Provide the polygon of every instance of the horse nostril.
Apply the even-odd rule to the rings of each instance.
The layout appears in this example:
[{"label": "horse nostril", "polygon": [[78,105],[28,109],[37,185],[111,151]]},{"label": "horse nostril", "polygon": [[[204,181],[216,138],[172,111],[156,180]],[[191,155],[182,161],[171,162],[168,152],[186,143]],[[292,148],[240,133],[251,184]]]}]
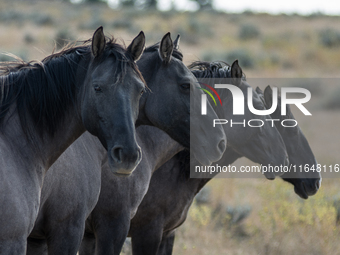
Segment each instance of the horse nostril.
[{"label": "horse nostril", "polygon": [[111,155],[114,161],[119,164],[122,163],[122,148],[120,147],[114,147],[113,149],[112,147],[111,154]]},{"label": "horse nostril", "polygon": [[218,144],[218,149],[221,151],[225,151],[226,147],[226,142],[227,141],[223,140]]},{"label": "horse nostril", "polygon": [[319,179],[316,183],[316,185],[315,185],[317,190],[319,190],[321,185],[321,181]]}]

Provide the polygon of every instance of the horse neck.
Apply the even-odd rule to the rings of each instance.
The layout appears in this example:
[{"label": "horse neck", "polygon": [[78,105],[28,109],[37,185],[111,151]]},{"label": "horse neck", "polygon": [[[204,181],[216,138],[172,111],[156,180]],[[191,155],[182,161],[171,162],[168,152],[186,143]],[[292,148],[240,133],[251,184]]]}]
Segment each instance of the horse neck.
[{"label": "horse neck", "polygon": [[[40,130],[35,128],[36,124],[31,117],[27,114],[26,124],[27,130],[21,124],[18,111],[16,105],[16,103],[12,105],[3,122],[2,132],[4,136],[11,140],[12,146],[18,150],[22,156],[33,164],[41,166],[46,171],[57,159],[85,130],[79,114],[80,104],[80,93],[78,90],[74,99],[74,104],[70,104],[70,105],[60,120],[60,126],[52,136],[47,130]],[[87,67],[85,68],[87,61],[82,61],[78,63],[74,63],[82,67],[77,69],[77,73],[73,75],[82,78],[76,82],[82,83],[85,76],[83,72],[87,72]],[[83,73],[79,74],[79,69]],[[30,132],[26,132],[29,128]],[[79,87],[79,84],[74,85]]]},{"label": "horse neck", "polygon": [[137,142],[141,145],[143,153],[143,158],[146,157],[152,169],[152,173],[160,167],[167,161],[177,154],[179,152],[185,148],[177,142],[170,138],[166,133],[155,127],[142,126],[137,129],[138,134],[141,139]]},{"label": "horse neck", "polygon": [[154,162],[153,172],[160,168],[162,165],[174,156],[179,152],[185,148],[177,142],[176,142],[172,139],[169,137],[168,136],[167,142],[162,145],[159,146],[153,150],[158,151],[155,155],[156,160]]},{"label": "horse neck", "polygon": [[69,107],[68,111],[65,113],[64,117],[61,121],[62,124],[56,131],[52,138],[47,132],[42,135],[42,138],[40,143],[39,150],[43,156],[45,164],[47,170],[68,147],[78,138],[83,134],[86,130],[81,119],[80,112],[80,97],[78,96],[75,100],[75,104]]},{"label": "horse neck", "polygon": [[[196,194],[211,180],[219,173],[215,172],[210,175],[209,174],[209,178],[189,178],[188,181],[188,187]],[[213,164],[217,164],[221,166],[227,166],[235,162],[238,158],[243,157],[231,148],[227,148],[227,149],[221,159]]]},{"label": "horse neck", "polygon": [[213,177],[209,178],[189,178],[186,185],[188,189],[196,195],[210,180],[212,180]]},{"label": "horse neck", "polygon": [[[138,117],[136,121],[136,127],[143,126],[141,125],[146,125],[153,126],[152,122],[146,117],[145,110],[145,105],[149,95],[152,93],[152,88],[154,77],[155,73],[156,74],[160,64],[160,59],[158,53],[144,53],[141,58],[142,59],[138,60],[137,65],[145,81],[149,88],[146,93],[145,92],[141,98],[140,97],[139,108],[139,113]],[[159,84],[155,84],[156,87]]]},{"label": "horse neck", "polygon": [[[22,129],[18,115],[14,113],[11,117],[9,117],[7,122],[3,129],[3,135],[8,138],[13,148],[16,148],[23,158],[29,160],[28,164],[31,163],[35,165],[39,165],[46,171],[57,159],[85,130],[79,118],[75,117],[74,111],[70,109],[69,114],[66,115],[64,121],[68,125],[65,125],[57,131],[53,137],[46,133],[41,134],[37,131],[33,130],[28,139],[26,132]],[[28,124],[33,125],[30,120],[29,119]]]},{"label": "horse neck", "polygon": [[85,132],[85,129],[80,118],[81,117],[76,117],[74,109],[72,109],[69,114],[65,117],[64,123],[68,123],[65,125],[56,132],[54,137],[50,137],[48,134],[43,140],[40,151],[41,151],[45,162],[46,169],[48,169],[58,158],[73,142]]}]

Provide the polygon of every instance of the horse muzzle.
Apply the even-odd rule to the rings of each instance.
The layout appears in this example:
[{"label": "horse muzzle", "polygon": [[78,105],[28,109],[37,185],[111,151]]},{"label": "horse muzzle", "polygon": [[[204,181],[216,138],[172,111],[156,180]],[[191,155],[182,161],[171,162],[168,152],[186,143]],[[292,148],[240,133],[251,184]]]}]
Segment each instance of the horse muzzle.
[{"label": "horse muzzle", "polygon": [[137,147],[133,148],[125,148],[122,146],[116,146],[111,149],[108,153],[109,158],[109,162],[112,172],[117,175],[126,176],[130,175],[136,168],[140,162],[142,158],[142,154],[141,149],[137,144]]}]

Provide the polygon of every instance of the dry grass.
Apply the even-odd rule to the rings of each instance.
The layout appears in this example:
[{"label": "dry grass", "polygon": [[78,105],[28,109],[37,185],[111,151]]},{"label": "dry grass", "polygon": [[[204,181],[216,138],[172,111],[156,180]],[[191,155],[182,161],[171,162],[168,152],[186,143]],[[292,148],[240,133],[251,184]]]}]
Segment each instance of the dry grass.
[{"label": "dry grass", "polygon": [[217,179],[212,181],[210,185],[215,193],[222,194],[216,197],[220,204],[237,205],[247,204],[252,206],[253,210],[251,216],[238,226],[230,227],[227,223],[222,225],[211,215],[215,207],[216,200],[210,204],[203,207],[199,207],[195,205],[191,208],[187,222],[177,231],[175,250],[174,254],[295,254],[339,254],[338,236],[340,232],[335,223],[336,211],[330,198],[338,192],[336,180],[325,180],[321,191],[315,196],[304,202],[295,195],[291,185],[278,180],[272,182],[259,179],[255,180],[239,179]]}]

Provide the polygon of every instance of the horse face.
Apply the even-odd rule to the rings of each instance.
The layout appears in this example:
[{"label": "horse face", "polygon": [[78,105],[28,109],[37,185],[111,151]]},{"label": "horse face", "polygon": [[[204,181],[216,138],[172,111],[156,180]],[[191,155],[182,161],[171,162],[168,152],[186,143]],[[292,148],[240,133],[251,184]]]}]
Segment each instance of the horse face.
[{"label": "horse face", "polygon": [[[188,149],[190,146],[190,131],[195,134],[195,130],[190,129],[190,124],[199,132],[204,129],[208,131],[191,140],[197,144],[193,147],[192,152],[202,165],[208,165],[220,159],[226,147],[226,138],[222,127],[212,128],[213,119],[219,118],[208,103],[209,121],[210,126],[206,127],[200,122],[190,123],[190,93],[196,93],[193,95],[200,98],[202,91],[195,88],[199,85],[197,80],[182,61],[172,56],[174,46],[168,32],[163,38],[160,44],[158,51],[146,51],[138,62],[139,69],[141,70],[151,92],[142,97],[140,117],[142,123],[156,126],[168,133],[172,138]],[[179,46],[177,41],[175,47]],[[195,119],[191,119],[191,121],[195,122]]]},{"label": "horse face", "polygon": [[[288,157],[285,145],[277,129],[271,125],[271,121],[265,121],[272,118],[269,115],[263,116],[256,115],[250,112],[246,104],[248,96],[246,92],[249,85],[243,82],[239,85],[245,96],[245,115],[233,115],[232,119],[234,123],[240,123],[245,122],[245,126],[236,125],[231,128],[229,126],[225,128],[227,136],[230,137],[229,142],[230,147],[235,150],[239,154],[248,158],[254,162],[261,164],[264,166],[284,166],[288,165]],[[255,109],[261,110],[265,109],[262,102],[253,90],[253,104]],[[282,175],[282,172],[272,173],[264,172],[265,176],[269,179],[274,179],[276,175]],[[230,100],[224,100],[228,102],[224,108],[225,112],[224,115],[229,115],[228,111],[231,111],[232,107]],[[247,124],[249,120],[253,120],[252,125],[262,127],[252,127]]]},{"label": "horse face", "polygon": [[[296,172],[286,173],[281,176],[284,180],[294,185],[295,193],[302,198],[306,199],[317,192],[321,185],[321,174],[316,171],[317,167],[317,162],[309,145],[307,140],[298,125],[294,127],[286,128],[276,122],[276,127],[283,139],[286,146],[290,163],[292,167],[302,166],[302,172],[299,167]],[[271,113],[272,118],[281,120],[284,119],[295,119],[288,105],[286,111],[286,116],[281,116],[281,99],[279,96],[278,101],[278,105],[276,110],[272,115]],[[257,92],[264,97],[267,107],[272,106],[272,89],[268,86],[263,93],[261,90],[257,89]],[[310,169],[314,168],[316,170],[305,172],[304,169],[305,164]]]},{"label": "horse face", "polygon": [[[288,164],[288,157],[285,145],[277,129],[271,125],[271,121],[265,121],[272,118],[269,116],[259,116],[252,113],[247,107],[248,96],[252,96],[253,105],[255,109],[260,110],[266,109],[263,102],[255,91],[253,91],[252,95],[248,95],[247,91],[250,86],[246,82],[242,80],[242,70],[239,66],[236,60],[231,67],[231,75],[229,83],[233,84],[243,91],[244,99],[244,115],[233,115],[233,101],[230,97],[230,93],[224,94],[223,104],[223,111],[222,115],[226,117],[231,116],[234,123],[245,123],[245,125],[236,125],[232,127],[225,125],[225,131],[228,138],[228,145],[239,154],[246,157],[255,162],[263,165],[280,166],[284,166]],[[265,172],[265,176],[269,179],[274,179],[276,175],[282,175],[282,172],[276,173],[271,173]],[[259,123],[253,120],[252,125],[260,126],[262,121],[263,125],[260,127],[253,127],[247,125],[248,121],[253,119],[257,119]]]},{"label": "horse face", "polygon": [[[117,55],[111,54],[105,54],[105,38],[102,29],[98,29],[93,36],[92,47],[93,61],[90,65],[87,75],[81,110],[82,118],[85,128],[92,134],[98,137],[103,145],[108,151],[108,157],[110,165],[114,173],[121,174],[130,174],[141,160],[141,150],[136,141],[134,125],[138,115],[139,107],[139,100],[146,87],[131,65],[127,64],[123,65],[121,61],[128,61],[128,58],[121,59],[117,59]],[[135,58],[139,57],[135,46],[139,49],[144,47],[144,40],[138,37],[145,35],[139,35],[132,43],[133,47],[128,46],[128,53]],[[139,43],[135,44],[137,38]]]}]

